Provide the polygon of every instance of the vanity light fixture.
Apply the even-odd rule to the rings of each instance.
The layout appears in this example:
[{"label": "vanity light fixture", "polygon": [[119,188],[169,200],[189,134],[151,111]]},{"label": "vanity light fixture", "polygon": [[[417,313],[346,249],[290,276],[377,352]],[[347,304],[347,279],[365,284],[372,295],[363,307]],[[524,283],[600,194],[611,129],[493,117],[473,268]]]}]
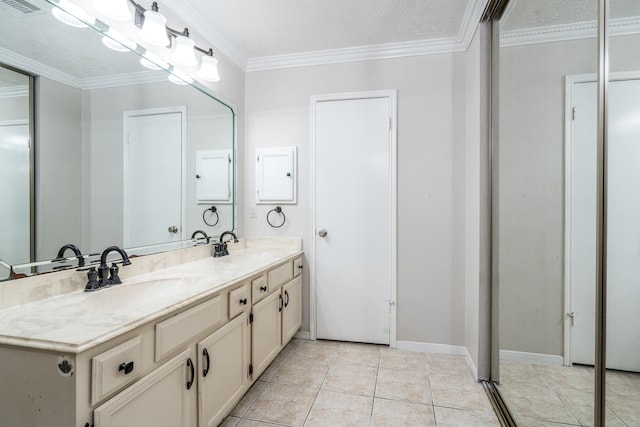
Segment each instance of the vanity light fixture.
[{"label": "vanity light fixture", "polygon": [[202,57],[201,62],[200,68],[198,72],[198,76],[204,80],[209,81],[215,82],[220,80],[219,72],[217,67],[218,61],[213,55],[213,50],[210,48],[206,55]]},{"label": "vanity light fixture", "polygon": [[175,48],[172,56],[172,60],[179,65],[188,66],[196,66],[198,61],[195,56],[195,42],[189,38],[189,32],[186,27],[181,35],[176,36],[175,41]]},{"label": "vanity light fixture", "polygon": [[85,28],[89,25],[95,25],[95,17],[91,16],[83,9],[69,0],[59,0],[57,6],[52,9],[53,16],[61,22],[74,27],[81,28]]},{"label": "vanity light fixture", "polygon": [[158,7],[157,2],[153,2],[150,10],[144,11],[143,15],[144,17],[142,27],[139,34],[142,39],[155,46],[170,46],[170,41],[167,32],[166,22],[167,22],[166,18],[158,12],[159,8]]},{"label": "vanity light fixture", "polygon": [[121,52],[126,52],[130,50],[135,50],[136,46],[136,43],[129,39],[121,33],[112,28],[109,28],[106,34],[102,38],[102,43],[109,48],[116,51]]},{"label": "vanity light fixture", "polygon": [[93,3],[94,7],[102,14],[107,17],[120,21],[126,21],[132,18],[132,14],[128,6],[130,0],[94,0]]},{"label": "vanity light fixture", "polygon": [[[197,74],[200,79],[213,82],[221,80],[217,67],[218,61],[213,55],[213,49],[206,50],[195,45],[194,40],[189,37],[189,30],[186,28],[181,32],[167,26],[167,19],[159,13],[158,3],[154,0],[149,11],[133,0],[93,0],[94,8],[105,16],[117,20],[127,21],[132,15],[129,4],[133,6],[134,24],[140,29],[139,34],[141,39],[154,46],[173,48],[170,63],[185,67],[194,67],[199,63],[195,52],[204,53]],[[103,39],[103,43],[114,50],[123,51],[127,50],[121,44],[132,50],[136,49],[136,43],[110,28]],[[153,70],[167,69],[171,67],[157,55],[147,50],[139,62],[144,66]],[[173,69],[179,75],[170,79],[173,83],[183,84],[194,80],[181,70]],[[69,0],[59,0],[61,9],[64,2],[70,4]],[[76,6],[72,14],[82,10]],[[75,17],[69,15],[70,19]]]}]

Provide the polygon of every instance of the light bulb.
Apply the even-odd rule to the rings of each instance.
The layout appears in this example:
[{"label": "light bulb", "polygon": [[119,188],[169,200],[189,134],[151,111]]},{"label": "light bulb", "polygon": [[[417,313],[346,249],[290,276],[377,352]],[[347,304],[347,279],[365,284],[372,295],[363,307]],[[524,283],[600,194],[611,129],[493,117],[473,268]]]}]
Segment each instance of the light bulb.
[{"label": "light bulb", "polygon": [[202,57],[201,62],[200,68],[198,72],[198,76],[204,80],[209,81],[219,81],[220,79],[219,73],[217,67],[218,61],[215,57],[208,55]]},{"label": "light bulb", "polygon": [[129,39],[121,33],[111,28],[109,29],[102,39],[103,44],[109,48],[113,50],[121,52],[125,52],[131,50],[135,50],[136,46],[136,43]]},{"label": "light bulb", "polygon": [[175,48],[172,57],[172,61],[180,65],[187,66],[193,66],[197,64],[197,59],[196,59],[194,50],[195,44],[193,40],[188,37],[184,36],[177,36],[175,40]]},{"label": "light bulb", "polygon": [[117,20],[122,21],[126,21],[131,19],[132,15],[130,10],[128,6],[129,0],[94,0],[93,3],[94,7],[102,14],[107,17]]},{"label": "light bulb", "polygon": [[58,7],[53,7],[52,12],[53,16],[60,21],[68,25],[79,28],[84,28],[89,26],[86,24],[95,25],[95,17],[88,14],[85,10],[68,0],[60,0],[58,3]]},{"label": "light bulb", "polygon": [[157,55],[151,52],[145,52],[144,56],[140,60],[141,65],[147,68],[152,70],[156,70],[167,69],[170,65],[165,62]]},{"label": "light bulb", "polygon": [[144,12],[144,23],[142,28],[139,33],[141,38],[146,41],[155,46],[168,46],[170,42],[167,34],[166,25],[166,18],[158,12],[148,10]]}]

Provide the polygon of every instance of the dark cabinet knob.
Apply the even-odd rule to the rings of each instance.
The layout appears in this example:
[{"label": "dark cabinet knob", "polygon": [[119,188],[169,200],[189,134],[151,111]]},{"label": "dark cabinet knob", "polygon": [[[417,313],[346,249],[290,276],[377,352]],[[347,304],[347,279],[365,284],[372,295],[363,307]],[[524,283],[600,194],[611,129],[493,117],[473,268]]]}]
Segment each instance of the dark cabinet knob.
[{"label": "dark cabinet knob", "polygon": [[127,375],[133,371],[134,367],[134,363],[132,360],[131,362],[125,363],[121,363],[119,366],[119,372],[124,370],[124,374]]},{"label": "dark cabinet knob", "polygon": [[240,299],[239,301],[241,305],[246,305],[248,301],[247,302],[247,298],[243,298],[245,299]]},{"label": "dark cabinet knob", "polygon": [[266,292],[267,290],[267,286],[260,286],[260,291],[262,292]]}]

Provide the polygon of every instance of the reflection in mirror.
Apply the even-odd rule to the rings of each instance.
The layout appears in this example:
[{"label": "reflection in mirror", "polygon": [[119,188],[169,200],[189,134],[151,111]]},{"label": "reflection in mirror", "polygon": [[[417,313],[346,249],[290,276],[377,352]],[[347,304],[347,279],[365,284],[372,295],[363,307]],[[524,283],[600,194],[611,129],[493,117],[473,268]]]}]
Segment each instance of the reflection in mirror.
[{"label": "reflection in mirror", "polygon": [[[212,97],[203,86],[171,83],[165,70],[150,71],[139,63],[143,48],[113,50],[106,47],[102,40],[108,28],[104,22],[96,20],[95,27],[75,28],[64,24],[54,18],[51,12],[53,4],[43,0],[28,0],[28,2],[0,2],[0,62],[35,75],[35,181],[34,254],[32,258],[1,258],[9,265],[54,259],[64,244],[74,244],[85,254],[95,254],[112,245],[125,246],[130,254],[143,254],[167,249],[154,246],[161,243],[177,245],[188,239],[195,230],[202,229],[211,237],[235,228],[234,215],[234,113],[230,107]],[[46,263],[35,269],[27,267],[20,269],[25,273],[51,271]],[[11,190],[28,198],[30,192],[18,191],[17,186]],[[215,205],[218,221],[210,216]],[[0,123],[12,119],[0,115]]]},{"label": "reflection in mirror", "polygon": [[32,121],[30,103],[30,77],[0,64],[0,191],[3,201],[0,211],[0,267],[0,278],[8,276],[7,262],[25,263],[30,261],[32,257],[31,203],[30,198],[31,178],[31,149],[30,138]]},{"label": "reflection in mirror", "polygon": [[[640,390],[640,311],[637,306],[640,299],[640,252],[637,247],[640,240],[640,171],[640,91],[640,34],[627,34],[610,37],[609,66],[610,77],[607,99],[608,108],[607,205],[607,271],[606,384],[606,425],[640,425],[640,407],[638,400]],[[612,15],[609,26],[613,30],[619,22],[633,22],[640,25],[640,2],[627,2],[623,0],[610,0]]]},{"label": "reflection in mirror", "polygon": [[[499,148],[498,239],[500,378],[499,391],[518,425],[593,425],[594,408],[595,302],[595,195],[595,147],[596,135],[595,103],[572,110],[573,103],[581,100],[581,89],[570,85],[580,76],[597,71],[597,4],[596,0],[541,1],[511,0],[501,20],[501,45],[499,53]],[[588,309],[572,308],[575,303],[584,304]]]}]

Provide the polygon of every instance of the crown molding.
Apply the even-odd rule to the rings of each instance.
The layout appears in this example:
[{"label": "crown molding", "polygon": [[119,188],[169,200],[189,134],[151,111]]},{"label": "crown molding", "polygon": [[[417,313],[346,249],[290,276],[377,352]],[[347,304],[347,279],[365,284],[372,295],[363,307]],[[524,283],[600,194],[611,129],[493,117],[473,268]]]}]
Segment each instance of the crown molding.
[{"label": "crown molding", "polygon": [[442,38],[444,39],[425,40],[364,46],[289,54],[250,58],[247,65],[246,71],[251,72],[284,68],[351,62],[357,61],[385,59],[430,54],[446,53],[466,50],[456,38]]},{"label": "crown molding", "polygon": [[81,83],[80,79],[56,69],[43,64],[34,60],[11,51],[0,47],[0,62],[4,62],[12,65],[34,75],[40,75],[62,83],[74,87],[81,87]]},{"label": "crown molding", "polygon": [[[500,42],[500,47],[507,47],[541,43],[564,41],[592,38],[597,36],[597,21],[589,21],[580,23],[539,27],[523,30],[501,31]],[[616,36],[636,34],[640,34],[640,17],[610,19],[610,36]]]},{"label": "crown molding", "polygon": [[216,50],[224,55],[243,71],[246,71],[247,64],[248,60],[232,43],[195,8],[190,0],[165,0],[162,5],[168,7],[193,30],[215,46]]},{"label": "crown molding", "polygon": [[251,72],[296,67],[341,63],[359,61],[385,59],[404,57],[458,52],[467,50],[479,23],[480,18],[488,0],[476,0],[469,3],[460,26],[458,36],[445,38],[421,40],[406,42],[373,45],[288,54],[249,58],[245,72]]},{"label": "crown molding", "polygon": [[17,85],[19,86],[4,87],[0,87],[0,99],[19,97],[28,96],[29,94],[29,87],[26,85]]}]

